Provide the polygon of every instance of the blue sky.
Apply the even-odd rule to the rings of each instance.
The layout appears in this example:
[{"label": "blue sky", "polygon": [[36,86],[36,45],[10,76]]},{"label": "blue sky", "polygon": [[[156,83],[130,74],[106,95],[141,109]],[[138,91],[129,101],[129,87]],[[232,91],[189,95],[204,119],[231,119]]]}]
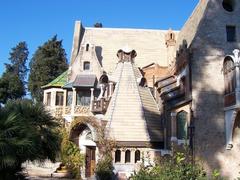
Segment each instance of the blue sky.
[{"label": "blue sky", "polygon": [[4,63],[8,63],[8,60],[10,49],[16,45],[19,41],[26,41],[30,52],[29,61],[39,45],[41,45],[50,38],[57,34],[59,39],[63,39],[63,46],[66,51],[69,60],[70,55],[74,26],[74,22],[77,20],[81,20],[84,26],[90,27],[97,22],[101,22],[104,27],[125,28],[136,28],[159,29],[167,29],[171,28],[179,31],[195,7],[199,0],[116,0],[20,0],[1,0],[0,3],[0,76],[4,70]]}]

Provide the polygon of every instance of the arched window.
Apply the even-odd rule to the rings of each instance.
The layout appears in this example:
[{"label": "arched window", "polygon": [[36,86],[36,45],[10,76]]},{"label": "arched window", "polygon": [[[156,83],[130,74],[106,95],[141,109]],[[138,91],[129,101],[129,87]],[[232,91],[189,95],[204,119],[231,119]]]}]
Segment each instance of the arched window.
[{"label": "arched window", "polygon": [[120,162],[121,162],[121,151],[120,150],[116,150],[115,153],[115,163]]},{"label": "arched window", "polygon": [[139,161],[140,161],[140,152],[141,151],[137,150],[135,152],[135,163]]},{"label": "arched window", "polygon": [[226,57],[224,61],[223,68],[224,78],[225,90],[225,94],[229,94],[235,91],[236,85],[236,79],[234,63],[231,57]]},{"label": "arched window", "polygon": [[90,50],[89,49],[89,44],[86,44],[86,51]]},{"label": "arched window", "polygon": [[183,111],[179,111],[181,112],[177,113],[177,138],[183,140],[187,138],[187,112]]},{"label": "arched window", "polygon": [[126,150],[125,155],[125,163],[130,163],[131,155],[131,154],[130,150]]},{"label": "arched window", "polygon": [[90,62],[89,61],[85,61],[83,65],[83,70],[90,70]]},{"label": "arched window", "polygon": [[229,12],[230,12],[234,11],[234,7],[235,5],[234,0],[223,0],[222,5],[225,10]]}]

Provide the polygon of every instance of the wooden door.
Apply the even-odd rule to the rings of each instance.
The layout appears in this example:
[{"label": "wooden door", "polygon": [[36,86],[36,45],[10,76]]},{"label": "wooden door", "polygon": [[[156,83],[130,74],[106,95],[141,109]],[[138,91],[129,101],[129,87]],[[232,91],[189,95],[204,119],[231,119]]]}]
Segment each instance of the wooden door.
[{"label": "wooden door", "polygon": [[95,165],[95,151],[96,147],[92,146],[87,146],[86,149],[86,167],[85,165],[86,169],[86,177],[92,177],[90,176],[94,175]]}]

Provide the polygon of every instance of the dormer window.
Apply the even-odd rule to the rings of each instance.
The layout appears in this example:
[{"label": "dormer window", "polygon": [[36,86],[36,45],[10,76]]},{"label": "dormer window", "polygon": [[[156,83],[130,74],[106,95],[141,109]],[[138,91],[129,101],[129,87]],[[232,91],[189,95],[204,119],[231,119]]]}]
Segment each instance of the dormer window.
[{"label": "dormer window", "polygon": [[89,61],[85,61],[83,65],[83,70],[90,70],[90,62]]},{"label": "dormer window", "polygon": [[89,44],[86,44],[86,51],[90,50],[89,49]]}]

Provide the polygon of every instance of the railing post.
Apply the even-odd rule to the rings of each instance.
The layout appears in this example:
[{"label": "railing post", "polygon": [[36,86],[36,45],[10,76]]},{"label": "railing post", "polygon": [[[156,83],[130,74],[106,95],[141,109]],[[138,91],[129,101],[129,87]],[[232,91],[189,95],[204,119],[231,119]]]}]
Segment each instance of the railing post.
[{"label": "railing post", "polygon": [[74,114],[76,102],[76,88],[72,88],[73,91],[72,100],[71,115],[73,116]]},{"label": "railing post", "polygon": [[91,94],[90,103],[90,111],[94,110],[93,109],[93,105],[94,95],[94,88],[89,89],[91,90]]}]

